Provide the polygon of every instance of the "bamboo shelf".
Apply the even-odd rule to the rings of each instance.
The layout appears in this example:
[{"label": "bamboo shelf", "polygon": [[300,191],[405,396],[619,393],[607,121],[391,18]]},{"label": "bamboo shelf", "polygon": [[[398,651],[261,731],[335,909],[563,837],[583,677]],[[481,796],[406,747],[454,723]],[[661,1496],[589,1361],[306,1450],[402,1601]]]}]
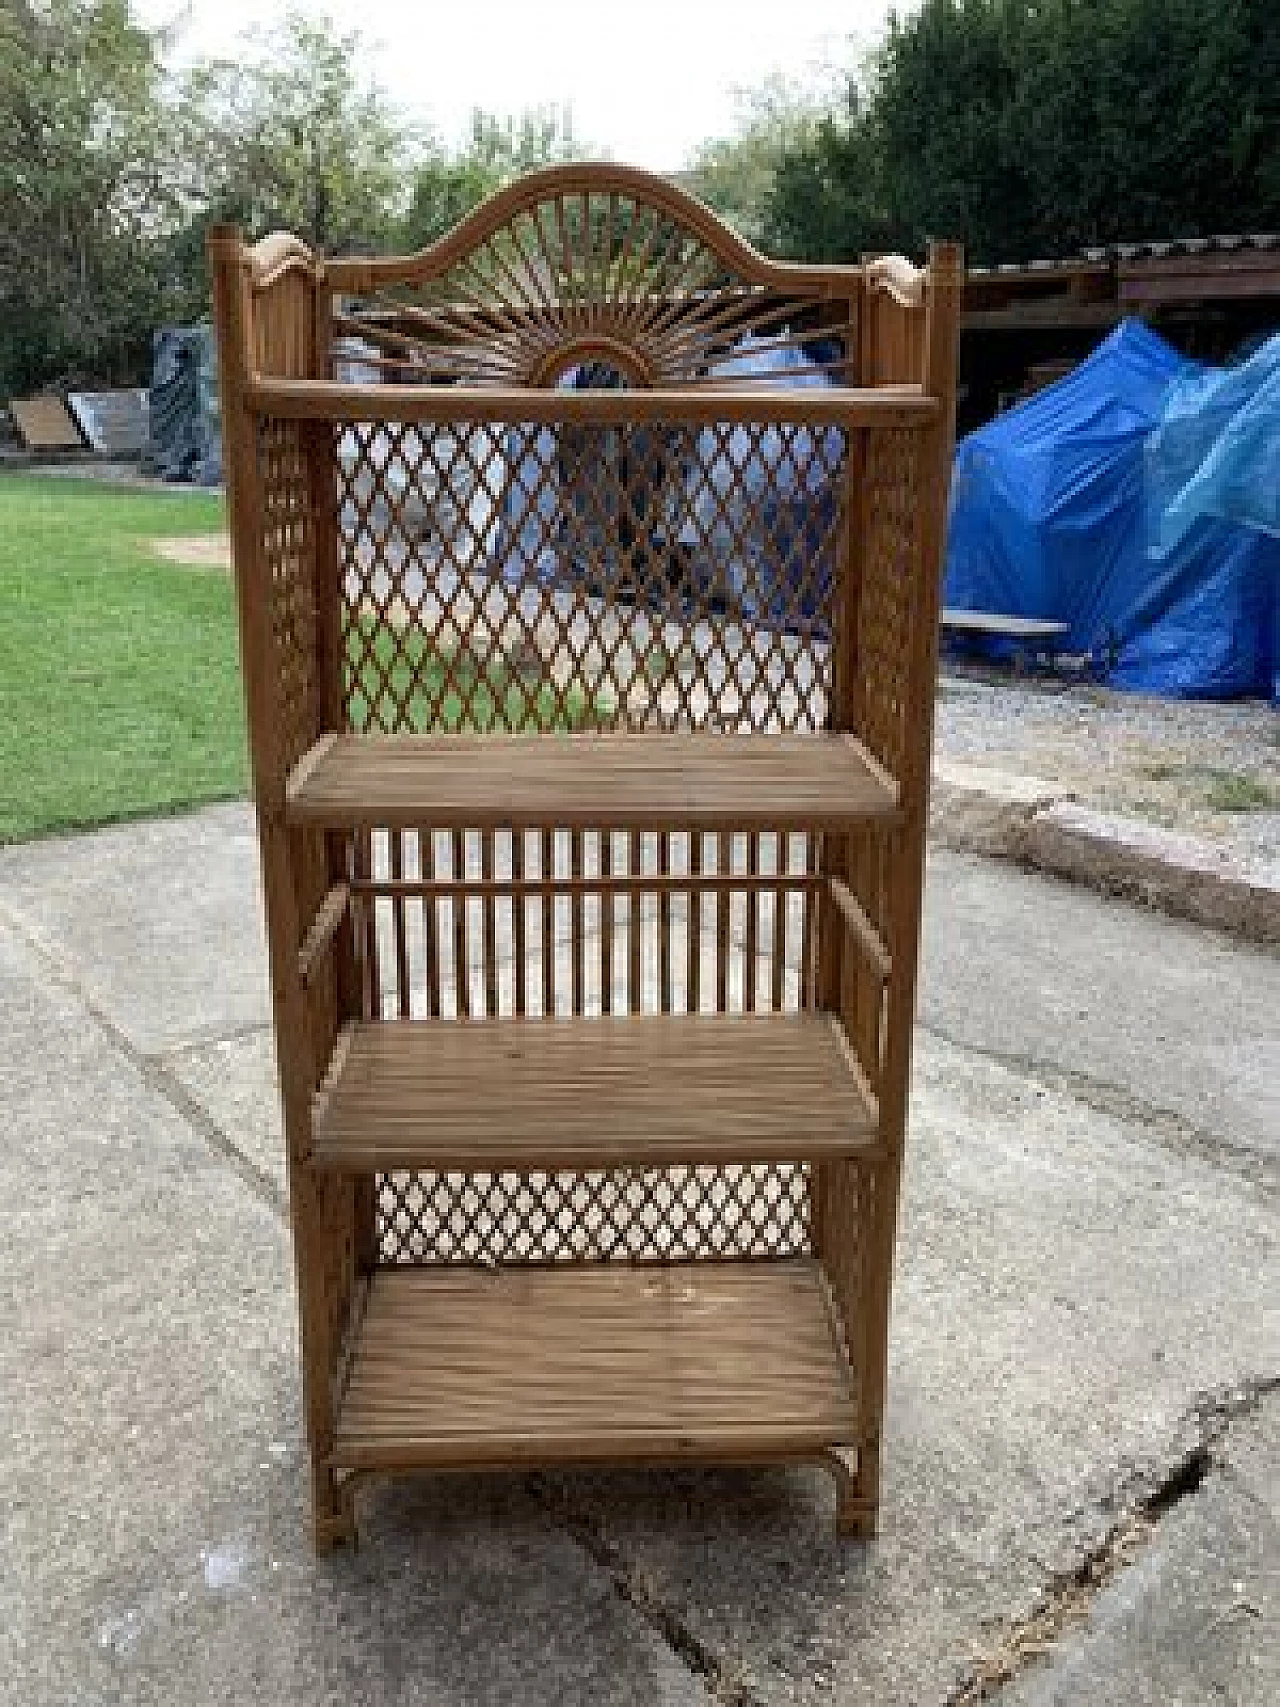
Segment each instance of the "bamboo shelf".
[{"label": "bamboo shelf", "polygon": [[497,1019],[483,1026],[379,1021],[354,1025],[342,1033],[313,1111],[314,1164],[351,1171],[576,1169],[638,1164],[794,1161],[853,1154],[875,1147],[875,1105],[828,1015],[796,1014],[615,1015],[605,1019]]},{"label": "bamboo shelf", "polygon": [[624,734],[400,736],[328,736],[305,755],[285,785],[289,821],[326,827],[439,825],[483,829],[535,827],[546,823],[583,828],[604,824],[627,829],[834,828],[864,819],[892,819],[897,809],[897,788],[854,737],[842,735],[715,735],[689,732],[651,734],[641,743]]},{"label": "bamboo shelf", "polygon": [[573,1272],[528,1266],[496,1272],[407,1269],[381,1271],[373,1280],[336,1424],[332,1459],[346,1469],[497,1468],[540,1463],[667,1462],[686,1457],[715,1462],[819,1457],[831,1441],[848,1437],[856,1416],[853,1381],[821,1269],[811,1258],[752,1264],[689,1263],[638,1267],[596,1265]]},{"label": "bamboo shelf", "polygon": [[[369,1474],[578,1464],[821,1463],[833,1473],[840,1531],[868,1536],[877,1522],[890,1288],[909,1071],[962,261],[954,245],[935,245],[923,270],[897,256],[855,268],[768,262],[680,190],[628,168],[573,165],[530,174],[420,255],[322,259],[285,234],[248,246],[230,226],[210,233],[231,520],[288,1163],[315,1544],[322,1550],[355,1535],[355,1491]],[[796,364],[825,383],[781,384]]]}]

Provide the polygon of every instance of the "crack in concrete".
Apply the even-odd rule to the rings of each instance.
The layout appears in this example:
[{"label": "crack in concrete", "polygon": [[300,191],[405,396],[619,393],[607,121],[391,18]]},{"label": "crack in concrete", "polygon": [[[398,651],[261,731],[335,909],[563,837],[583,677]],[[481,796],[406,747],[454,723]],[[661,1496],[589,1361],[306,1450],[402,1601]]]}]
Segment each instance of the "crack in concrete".
[{"label": "crack in concrete", "polygon": [[76,971],[72,963],[8,906],[0,901],[0,922],[20,939],[44,966],[50,981],[82,1007],[112,1047],[131,1066],[150,1090],[167,1101],[214,1154],[228,1164],[252,1193],[281,1219],[287,1219],[287,1202],[275,1181],[235,1144],[167,1064],[164,1054],[149,1053],[138,1047],[99,1004]]},{"label": "crack in concrete", "polygon": [[202,1036],[167,1046],[163,1049],[149,1054],[147,1058],[159,1061],[167,1061],[205,1052],[223,1045],[250,1041],[264,1036],[271,1037],[274,1030],[270,1021],[261,1021],[248,1023],[208,1036]]},{"label": "crack in concrete", "polygon": [[1214,1451],[1236,1421],[1257,1411],[1266,1399],[1280,1391],[1280,1374],[1245,1379],[1229,1388],[1197,1397],[1182,1419],[1195,1428],[1195,1439],[1188,1449],[1164,1468],[1095,1544],[1087,1548],[1072,1567],[1052,1574],[1039,1598],[1026,1613],[1009,1624],[995,1647],[982,1655],[946,1696],[941,1707],[973,1707],[993,1699],[1037,1660],[1048,1655],[1064,1634],[1084,1621],[1098,1596],[1115,1577],[1134,1563],[1164,1517],[1197,1492],[1215,1466]]},{"label": "crack in concrete", "polygon": [[551,1516],[598,1568],[606,1571],[619,1598],[640,1615],[692,1674],[699,1678],[719,1707],[759,1707],[759,1697],[749,1688],[742,1663],[719,1652],[703,1639],[675,1607],[662,1599],[656,1579],[641,1566],[629,1562],[621,1549],[608,1539],[599,1521],[572,1507],[566,1495],[537,1472],[529,1478],[529,1486]]},{"label": "crack in concrete", "polygon": [[1004,1068],[1050,1092],[1068,1095],[1096,1112],[1123,1123],[1138,1141],[1150,1141],[1177,1155],[1199,1160],[1240,1180],[1269,1200],[1280,1197],[1280,1163],[1266,1156],[1241,1149],[1175,1111],[1147,1101],[1125,1087],[1078,1069],[1062,1066],[1027,1053],[1006,1051],[959,1036],[923,1017],[916,1022],[919,1030],[931,1038]]}]

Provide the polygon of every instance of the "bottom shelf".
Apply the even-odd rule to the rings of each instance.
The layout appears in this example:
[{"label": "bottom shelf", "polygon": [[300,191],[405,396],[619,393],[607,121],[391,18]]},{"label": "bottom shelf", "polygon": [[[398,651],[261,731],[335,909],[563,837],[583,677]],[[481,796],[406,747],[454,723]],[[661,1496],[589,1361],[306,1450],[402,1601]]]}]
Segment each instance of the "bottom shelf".
[{"label": "bottom shelf", "polygon": [[335,1469],[484,1468],[553,1463],[656,1462],[681,1459],[733,1462],[810,1456],[855,1439],[854,1386],[819,1263],[812,1259],[670,1265],[530,1267],[493,1271],[465,1268],[388,1268],[375,1272],[356,1341],[350,1350],[331,1460]]}]

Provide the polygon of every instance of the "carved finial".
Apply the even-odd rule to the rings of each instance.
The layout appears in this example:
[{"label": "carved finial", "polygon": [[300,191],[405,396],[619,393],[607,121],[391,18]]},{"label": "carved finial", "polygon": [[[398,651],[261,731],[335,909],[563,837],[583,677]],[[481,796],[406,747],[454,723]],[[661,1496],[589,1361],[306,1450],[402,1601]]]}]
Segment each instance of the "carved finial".
[{"label": "carved finial", "polygon": [[923,301],[924,273],[901,254],[889,254],[869,262],[863,271],[869,289],[882,289],[903,307],[919,307]]}]

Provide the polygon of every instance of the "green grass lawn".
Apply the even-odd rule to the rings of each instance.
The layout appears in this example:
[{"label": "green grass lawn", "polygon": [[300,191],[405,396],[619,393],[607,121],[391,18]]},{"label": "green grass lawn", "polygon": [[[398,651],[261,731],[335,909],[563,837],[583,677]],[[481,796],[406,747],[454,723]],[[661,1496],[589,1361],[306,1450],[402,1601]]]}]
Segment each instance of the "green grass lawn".
[{"label": "green grass lawn", "polygon": [[[0,475],[0,842],[173,810],[247,791],[248,768],[232,581],[226,572],[171,564],[157,556],[150,542],[160,538],[218,533],[226,524],[221,498],[178,491],[137,492],[61,477]],[[377,624],[352,637],[353,721],[358,728],[387,689],[371,659],[386,667],[391,697],[380,705],[388,714],[399,704],[412,728],[574,728],[594,712],[584,695],[570,693],[562,706],[548,688],[529,689],[502,660],[440,657],[421,633],[398,634]]]},{"label": "green grass lawn", "polygon": [[223,502],[214,495],[116,490],[89,479],[0,475],[0,841],[162,811],[245,792],[247,765],[232,583],[225,573],[170,564],[157,558],[147,542],[159,537],[214,533],[224,526]]},{"label": "green grass lawn", "polygon": [[517,671],[501,659],[478,659],[468,652],[440,651],[422,631],[397,632],[386,624],[364,619],[347,646],[353,690],[349,709],[353,727],[381,726],[380,711],[394,725],[416,731],[476,729],[479,733],[505,730],[568,731],[585,727],[597,712],[608,722],[609,707],[602,699],[593,706],[584,693],[571,689],[561,702],[547,685],[524,684]]}]

